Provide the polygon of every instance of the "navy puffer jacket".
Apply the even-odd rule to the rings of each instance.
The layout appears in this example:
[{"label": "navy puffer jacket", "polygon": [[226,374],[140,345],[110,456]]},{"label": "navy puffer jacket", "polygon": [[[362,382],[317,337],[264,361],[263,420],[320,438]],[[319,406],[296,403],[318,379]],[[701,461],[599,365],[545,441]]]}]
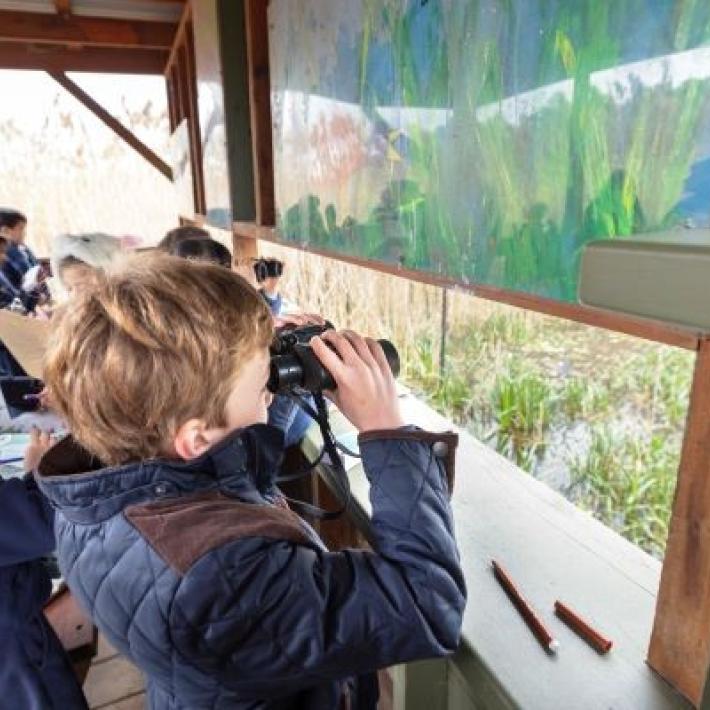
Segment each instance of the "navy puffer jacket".
[{"label": "navy puffer jacket", "polygon": [[53,519],[52,510],[29,475],[24,478],[0,479],[0,710],[86,710],[87,706],[77,679],[60,643],[42,612],[51,592],[51,583],[47,569],[40,558],[54,551]]},{"label": "navy puffer jacket", "polygon": [[361,436],[362,457],[371,486],[373,551],[353,550],[329,553],[309,526],[280,502],[273,483],[282,434],[261,424],[232,435],[192,462],[158,460],[92,471],[75,442],[64,440],[43,459],[37,479],[56,509],[59,562],[69,586],[111,642],[145,672],[151,708],[159,710],[337,708],[347,700],[352,708],[375,708],[376,697],[373,671],[396,663],[452,653],[458,645],[465,595],[443,467],[434,453],[436,436],[404,429]]}]

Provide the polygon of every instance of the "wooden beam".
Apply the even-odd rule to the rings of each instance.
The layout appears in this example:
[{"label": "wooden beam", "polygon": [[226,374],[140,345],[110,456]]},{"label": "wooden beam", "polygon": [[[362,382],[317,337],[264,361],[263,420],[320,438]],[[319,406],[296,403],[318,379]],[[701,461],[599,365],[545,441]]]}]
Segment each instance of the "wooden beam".
[{"label": "wooden beam", "polygon": [[457,287],[472,291],[475,296],[489,300],[589,325],[690,350],[696,350],[701,333],[678,326],[672,326],[662,322],[622,314],[578,304],[559,301],[530,294],[518,292],[481,284],[457,285]]},{"label": "wooden beam", "polygon": [[186,40],[186,36],[187,28],[192,26],[192,13],[190,4],[188,2],[185,6],[176,30],[174,34],[173,40],[166,66],[166,74],[170,70],[177,61],[177,54],[180,48]]},{"label": "wooden beam", "polygon": [[695,368],[667,545],[657,601],[655,621],[648,656],[648,664],[691,701],[695,706],[699,706],[710,667],[710,339],[700,341]]},{"label": "wooden beam", "polygon": [[248,237],[242,237],[234,234],[232,242],[234,262],[243,266],[253,259],[258,257],[258,244],[256,240]]},{"label": "wooden beam", "polygon": [[179,122],[177,118],[177,111],[175,91],[174,83],[169,72],[165,76],[167,99],[168,109],[169,125],[170,133],[172,133],[176,128]]},{"label": "wooden beam", "polygon": [[60,16],[64,17],[68,17],[71,13],[71,0],[54,0],[54,5],[57,12]]},{"label": "wooden beam", "polygon": [[702,334],[677,326],[671,326],[661,322],[624,315],[533,295],[477,284],[465,283],[437,275],[405,268],[395,265],[330,251],[284,240],[274,227],[263,227],[249,222],[234,222],[233,229],[236,236],[267,241],[291,248],[299,249],[322,256],[381,272],[432,285],[467,291],[478,297],[549,315],[686,349],[696,351]]},{"label": "wooden beam", "polygon": [[194,38],[192,23],[190,21],[186,27],[184,58],[186,66],[188,97],[188,126],[190,134],[190,148],[192,167],[194,203],[196,213],[206,214],[206,205],[201,137],[200,133],[199,110],[197,95],[197,78],[195,61]]},{"label": "wooden beam", "polygon": [[36,46],[0,41],[0,68],[5,69],[34,70],[53,72],[82,72],[144,74],[162,74],[167,56],[167,50],[147,50],[129,51],[112,48],[70,48],[48,45]]},{"label": "wooden beam", "polygon": [[245,0],[245,10],[247,59],[251,124],[256,219],[257,224],[272,227],[275,223],[272,140],[271,94],[268,38],[267,0]]},{"label": "wooden beam", "polygon": [[128,129],[115,118],[74,82],[62,73],[51,72],[50,76],[87,108],[109,128],[113,131],[168,179],[173,180],[172,169],[158,155],[142,142]]},{"label": "wooden beam", "polygon": [[28,13],[13,11],[0,11],[0,40],[41,44],[59,44],[67,46],[93,46],[132,49],[136,48],[170,50],[177,25],[164,22],[146,22],[106,18],[87,17],[72,15],[67,16],[41,13]]}]

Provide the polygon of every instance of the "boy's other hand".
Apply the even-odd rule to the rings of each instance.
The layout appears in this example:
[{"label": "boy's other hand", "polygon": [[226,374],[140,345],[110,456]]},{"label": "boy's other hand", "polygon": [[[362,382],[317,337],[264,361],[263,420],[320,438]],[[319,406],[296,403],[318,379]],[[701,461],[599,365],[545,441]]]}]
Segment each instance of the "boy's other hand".
[{"label": "boy's other hand", "polygon": [[43,455],[56,443],[56,439],[51,433],[41,431],[34,426],[30,435],[30,442],[25,450],[23,467],[26,472],[32,472],[37,468]]},{"label": "boy's other hand", "polygon": [[314,353],[337,382],[336,391],[326,393],[360,432],[373,430],[398,428],[404,425],[400,410],[394,377],[380,345],[375,340],[363,337],[351,331],[329,331],[309,341]]}]

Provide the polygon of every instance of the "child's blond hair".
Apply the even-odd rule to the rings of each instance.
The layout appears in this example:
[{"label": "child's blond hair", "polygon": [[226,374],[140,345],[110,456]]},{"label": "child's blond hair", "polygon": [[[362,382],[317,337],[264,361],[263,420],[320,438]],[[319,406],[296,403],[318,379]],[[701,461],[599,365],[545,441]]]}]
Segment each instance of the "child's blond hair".
[{"label": "child's blond hair", "polygon": [[209,426],[224,426],[226,400],[243,363],[271,342],[273,331],[272,319],[265,301],[243,278],[221,267],[167,256],[145,255],[128,259],[82,298],[72,302],[59,317],[47,353],[44,375],[53,406],[66,421],[76,440],[108,466],[164,455],[172,451],[172,440],[180,424],[194,417],[205,419]]}]

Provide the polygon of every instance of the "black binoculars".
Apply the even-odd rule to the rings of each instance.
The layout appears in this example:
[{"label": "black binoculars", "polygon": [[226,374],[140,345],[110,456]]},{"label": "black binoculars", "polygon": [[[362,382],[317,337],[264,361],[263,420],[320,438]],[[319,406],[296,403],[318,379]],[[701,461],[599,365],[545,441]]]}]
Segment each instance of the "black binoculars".
[{"label": "black binoculars", "polygon": [[[336,384],[332,376],[313,353],[310,342],[313,337],[333,329],[333,325],[326,322],[326,324],[284,329],[277,334],[271,347],[270,375],[267,387],[274,394],[291,390],[299,390],[313,393],[336,389]],[[383,350],[388,363],[395,377],[400,374],[400,361],[398,352],[393,344],[386,340],[378,340]]]}]

